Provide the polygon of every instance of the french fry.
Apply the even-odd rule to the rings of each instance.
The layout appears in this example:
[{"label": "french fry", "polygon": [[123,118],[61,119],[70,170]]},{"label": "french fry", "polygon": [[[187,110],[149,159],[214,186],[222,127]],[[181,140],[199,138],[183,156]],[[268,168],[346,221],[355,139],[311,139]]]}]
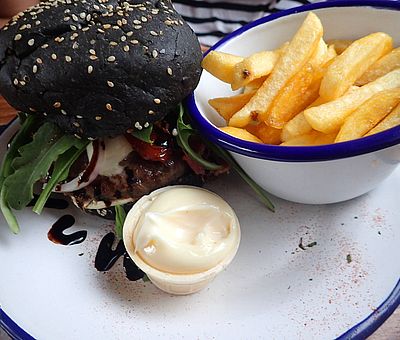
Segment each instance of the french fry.
[{"label": "french fry", "polygon": [[226,133],[240,139],[257,143],[262,143],[262,141],[258,138],[246,130],[245,129],[228,126],[224,127],[222,127],[219,129]]},{"label": "french fry", "polygon": [[281,141],[286,142],[298,136],[300,136],[308,133],[313,130],[312,129],[311,125],[309,124],[304,115],[304,112],[301,112],[293,118],[287,123],[284,126],[281,133]]},{"label": "french fry", "polygon": [[334,142],[336,135],[335,133],[329,134],[324,134],[314,130],[310,132],[293,138],[281,144],[283,146],[308,146],[319,145],[330,144]]},{"label": "french fry", "polygon": [[[297,136],[303,135],[308,133],[313,130],[311,126],[306,119],[303,112],[301,112],[298,114],[288,122],[284,126],[282,130],[281,136],[281,140],[285,142]],[[311,107],[318,106],[326,102],[319,96],[313,103],[308,106],[309,108]]]},{"label": "french fry", "polygon": [[244,87],[244,93],[253,92],[254,92],[260,88],[266,79],[266,77],[263,77],[256,79],[249,83]]},{"label": "french fry", "polygon": [[207,71],[222,81],[230,84],[233,80],[233,70],[236,64],[242,61],[245,58],[234,55],[217,51],[210,51],[204,58],[202,62],[202,67]]},{"label": "french fry", "polygon": [[231,86],[232,90],[236,90],[247,85],[249,83],[256,79],[269,75],[273,69],[280,55],[279,49],[276,51],[264,51],[256,53],[246,58],[242,61],[238,63],[234,66],[233,73],[233,80]]},{"label": "french fry", "polygon": [[246,130],[260,139],[263,143],[268,144],[277,145],[281,143],[280,134],[281,136],[281,130],[279,129],[274,128],[262,122],[259,123],[255,124],[250,124],[246,126]]},{"label": "french fry", "polygon": [[349,91],[349,93],[337,99],[315,107],[308,108],[304,111],[304,115],[310,125],[316,130],[326,133],[330,133],[339,130],[346,118],[359,106],[375,94],[381,91],[400,87],[400,69],[392,71],[380,78],[359,88]]},{"label": "french fry", "polygon": [[400,47],[395,49],[394,49],[389,53],[385,55],[377,61],[356,81],[356,85],[364,85],[372,81],[373,81],[387,73],[395,69],[400,67]]},{"label": "french fry", "polygon": [[334,49],[337,54],[338,55],[342,54],[353,42],[353,40],[335,39],[331,39],[333,40],[328,40],[327,43],[328,45],[333,46]]},{"label": "french fry", "polygon": [[239,127],[243,127],[247,125],[253,120],[265,121],[266,115],[272,102],[282,88],[306,63],[309,60],[321,39],[323,32],[322,24],[316,15],[310,12],[303,23],[288,46],[282,54],[270,75],[256,93],[244,107],[232,116],[228,125]]},{"label": "french fry", "polygon": [[328,51],[328,47],[323,38],[321,38],[314,52],[310,58],[311,59],[307,62],[309,63],[315,68],[321,67],[328,59],[328,54],[327,56]]},{"label": "french fry", "polygon": [[320,82],[316,81],[312,91],[309,89],[314,79],[314,70],[312,66],[308,64],[297,74],[289,82],[280,92],[273,102],[266,122],[270,126],[281,130],[285,124],[297,114],[304,109],[318,97],[318,93]]},{"label": "french fry", "polygon": [[337,135],[337,133],[336,132],[328,134],[318,133],[316,138],[314,141],[314,145],[323,145],[335,143],[334,142]]},{"label": "french fry", "polygon": [[[285,142],[297,136],[303,135],[308,133],[313,130],[311,125],[309,124],[304,115],[304,112],[301,112],[297,115],[287,123],[283,127],[281,135],[281,140]],[[307,107],[309,108],[321,105],[327,102],[323,98],[319,97],[312,103]],[[359,87],[353,86],[349,89],[348,93],[351,93]]]},{"label": "french fry", "polygon": [[231,118],[233,114],[242,108],[250,99],[254,95],[255,91],[251,91],[253,92],[249,92],[229,97],[223,97],[210,99],[208,102],[210,106],[212,106],[218,113],[220,115],[227,121]]},{"label": "french fry", "polygon": [[347,117],[336,138],[335,142],[341,142],[359,138],[364,135],[373,128],[397,106],[400,102],[400,88],[379,92],[374,95],[355,110],[351,115]]},{"label": "french fry", "polygon": [[336,57],[337,57],[338,54],[336,50],[335,51],[335,46],[333,45],[328,45],[327,54],[326,53],[326,58],[325,62],[331,61],[332,60]]},{"label": "french fry", "polygon": [[322,80],[319,95],[327,100],[333,100],[343,95],[368,68],[381,57],[389,52],[392,48],[392,38],[383,32],[374,33],[355,41],[341,54],[335,58],[328,68]]},{"label": "french fry", "polygon": [[303,67],[286,85],[278,94],[274,100],[269,111],[266,123],[271,126],[278,129],[282,129],[285,123],[302,111],[314,101],[318,98],[318,92],[323,74],[320,68],[327,58],[327,46],[322,38],[316,50],[310,60]]},{"label": "french fry", "polygon": [[313,145],[314,141],[316,138],[316,137],[313,132],[315,132],[316,131],[312,131],[311,133],[301,135],[293,138],[287,141],[280,144],[282,146],[308,146]]},{"label": "french fry", "polygon": [[397,107],[378,124],[366,134],[365,135],[365,136],[369,136],[383,131],[391,128],[395,126],[400,125],[400,105],[397,106]]}]

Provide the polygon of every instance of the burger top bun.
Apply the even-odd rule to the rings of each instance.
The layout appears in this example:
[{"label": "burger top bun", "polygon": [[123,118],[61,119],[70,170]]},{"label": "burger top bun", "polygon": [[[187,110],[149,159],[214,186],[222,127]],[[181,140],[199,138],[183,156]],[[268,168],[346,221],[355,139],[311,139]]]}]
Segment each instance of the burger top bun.
[{"label": "burger top bun", "polygon": [[130,129],[141,129],[162,118],[196,87],[201,73],[201,51],[196,37],[189,27],[176,12],[169,0],[158,1],[86,0],[55,0],[41,3],[14,17],[0,32],[0,92],[11,105],[21,111],[44,116],[61,127],[65,132],[86,138],[118,135]]}]

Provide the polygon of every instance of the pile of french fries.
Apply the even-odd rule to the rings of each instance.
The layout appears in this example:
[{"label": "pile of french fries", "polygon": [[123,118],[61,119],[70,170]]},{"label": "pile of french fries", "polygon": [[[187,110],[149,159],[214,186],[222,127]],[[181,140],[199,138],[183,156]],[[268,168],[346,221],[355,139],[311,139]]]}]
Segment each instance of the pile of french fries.
[{"label": "pile of french fries", "polygon": [[242,57],[212,50],[203,60],[202,67],[222,81],[230,84],[233,91],[240,90],[240,94],[227,97],[210,99],[209,104],[227,121],[227,126],[220,128],[224,132],[245,140],[260,143],[288,146],[320,145],[346,141],[377,133],[400,124],[400,48],[393,49],[393,40],[389,35],[381,32],[373,33],[354,41],[346,40],[334,40],[325,42],[323,38],[323,27],[318,17],[311,11],[290,42],[286,42],[276,50],[259,52],[247,57]]}]

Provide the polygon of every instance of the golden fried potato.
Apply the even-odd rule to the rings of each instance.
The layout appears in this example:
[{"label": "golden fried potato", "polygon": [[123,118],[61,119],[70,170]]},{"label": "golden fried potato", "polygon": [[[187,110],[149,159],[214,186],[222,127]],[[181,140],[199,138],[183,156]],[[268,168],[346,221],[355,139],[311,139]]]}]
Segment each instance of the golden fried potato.
[{"label": "golden fried potato", "polygon": [[251,98],[254,95],[255,91],[251,91],[253,92],[249,92],[229,97],[223,97],[210,99],[208,102],[210,106],[212,106],[227,122],[231,118],[233,114],[242,108]]},{"label": "golden fried potato", "polygon": [[332,40],[328,40],[327,43],[328,45],[333,47],[337,55],[339,55],[343,53],[353,42],[353,40],[335,39],[330,39]]},{"label": "golden fried potato", "polygon": [[243,108],[233,115],[229,122],[230,126],[243,127],[247,125],[253,120],[265,121],[266,115],[272,102],[279,92],[294,75],[299,72],[310,58],[317,47],[323,34],[323,28],[321,23],[317,16],[311,12],[307,17],[277,62],[275,67],[270,75],[249,102]]},{"label": "golden fried potato", "polygon": [[217,51],[212,51],[206,55],[203,60],[201,66],[207,71],[222,81],[230,84],[233,80],[233,70],[236,64],[242,61],[245,58],[234,55]]},{"label": "golden fried potato", "polygon": [[377,61],[356,81],[356,85],[364,85],[370,82],[375,80],[380,77],[397,68],[400,68],[400,47],[395,49],[394,49],[389,53],[385,55]]},{"label": "golden fried potato", "polygon": [[326,55],[326,59],[325,63],[326,62],[333,60],[336,56],[337,57],[338,54],[335,49],[334,45],[328,45],[327,53]]},{"label": "golden fried potato", "polygon": [[298,136],[300,136],[308,133],[312,131],[312,127],[311,126],[306,119],[304,115],[304,112],[301,112],[298,114],[285,124],[282,130],[281,135],[281,139],[284,143]]},{"label": "golden fried potato", "polygon": [[266,79],[268,77],[262,77],[257,79],[256,79],[252,81],[245,86],[243,90],[244,93],[253,92],[254,92],[260,88]]},{"label": "golden fried potato", "polygon": [[[318,93],[320,82],[314,80],[314,70],[310,64],[307,64],[299,73],[295,75],[281,91],[272,103],[266,123],[271,126],[278,129],[282,129],[285,124],[296,115],[303,110],[318,97]],[[308,90],[313,82],[313,80],[315,85],[312,90]]]},{"label": "golden fried potato", "polygon": [[262,122],[259,123],[255,124],[250,124],[246,126],[246,130],[260,139],[263,143],[268,144],[277,145],[281,143],[280,134],[281,136],[281,130],[279,129],[274,128]]},{"label": "golden fried potato", "polygon": [[400,125],[400,105],[397,106],[397,107],[378,124],[366,134],[364,135],[366,136],[370,136],[370,135],[378,133],[391,128],[395,126]]},{"label": "golden fried potato", "polygon": [[329,144],[333,143],[335,139],[336,135],[335,133],[329,134],[324,134],[320,132],[313,130],[311,132],[298,136],[295,137],[281,144],[283,146],[311,146]]},{"label": "golden fried potato", "polygon": [[262,143],[262,141],[258,138],[246,130],[245,129],[228,126],[224,127],[221,127],[220,130],[237,138],[248,141],[258,143]]},{"label": "golden fried potato", "polygon": [[310,132],[310,133],[297,136],[287,141],[280,144],[282,146],[310,146],[314,144],[314,139],[315,141],[316,137],[314,134],[315,131]]},{"label": "golden fried potato", "polygon": [[349,93],[337,99],[315,107],[308,108],[304,111],[304,115],[308,122],[315,130],[327,133],[338,131],[346,118],[364,102],[378,92],[395,88],[400,87],[400,69],[397,69],[374,81],[356,89],[349,91]]},{"label": "golden fried potato", "polygon": [[327,100],[333,100],[343,95],[367,69],[381,57],[389,52],[392,48],[392,38],[383,32],[374,33],[355,41],[341,54],[335,58],[328,68],[322,80],[319,95]]},{"label": "golden fried potato", "polygon": [[233,73],[233,80],[231,86],[232,90],[236,90],[247,85],[249,83],[256,79],[266,76],[270,74],[280,56],[279,50],[277,51],[264,51],[256,53],[246,58],[242,61],[238,63],[234,66]]},{"label": "golden fried potato", "polygon": [[317,99],[321,80],[325,71],[323,65],[327,59],[327,44],[321,39],[313,55],[310,59],[296,75],[283,87],[274,100],[270,108],[266,122],[270,126],[280,129],[282,129],[285,123],[307,107]]},{"label": "golden fried potato", "polygon": [[[311,126],[306,119],[304,115],[304,111],[298,114],[288,122],[284,126],[282,130],[281,136],[281,140],[285,142],[297,136],[303,135],[308,133],[313,130]],[[321,105],[326,101],[319,97],[307,107],[308,108]]]},{"label": "golden fried potato", "polygon": [[363,136],[373,128],[397,106],[400,102],[400,88],[379,92],[366,101],[354,111],[351,115],[347,117],[336,138],[335,142],[341,142],[359,138]]},{"label": "golden fried potato", "polygon": [[316,139],[314,141],[314,145],[323,145],[330,144],[334,143],[337,133],[335,132],[333,133],[327,134],[321,133],[317,133]]}]

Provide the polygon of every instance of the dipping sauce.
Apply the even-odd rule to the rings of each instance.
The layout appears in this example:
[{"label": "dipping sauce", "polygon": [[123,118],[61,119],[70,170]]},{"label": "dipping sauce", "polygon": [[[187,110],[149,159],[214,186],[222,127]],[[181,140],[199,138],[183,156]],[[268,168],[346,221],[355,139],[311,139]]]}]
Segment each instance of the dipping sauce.
[{"label": "dipping sauce", "polygon": [[145,272],[151,281],[159,288],[173,294],[188,294],[193,293],[203,288],[221,271],[231,262],[237,252],[240,240],[240,226],[236,215],[232,208],[219,196],[207,190],[201,188],[188,186],[172,186],[154,191],[150,195],[142,197],[132,208],[128,214],[124,224],[123,235],[125,246],[129,255],[141,270]]},{"label": "dipping sauce", "polygon": [[214,267],[229,255],[238,242],[238,234],[235,228],[235,217],[231,208],[224,200],[215,194],[205,190],[193,187],[176,187],[161,193],[151,201],[137,223],[134,234],[134,248],[139,257],[151,266],[159,270],[175,274],[190,274],[202,272]]}]

